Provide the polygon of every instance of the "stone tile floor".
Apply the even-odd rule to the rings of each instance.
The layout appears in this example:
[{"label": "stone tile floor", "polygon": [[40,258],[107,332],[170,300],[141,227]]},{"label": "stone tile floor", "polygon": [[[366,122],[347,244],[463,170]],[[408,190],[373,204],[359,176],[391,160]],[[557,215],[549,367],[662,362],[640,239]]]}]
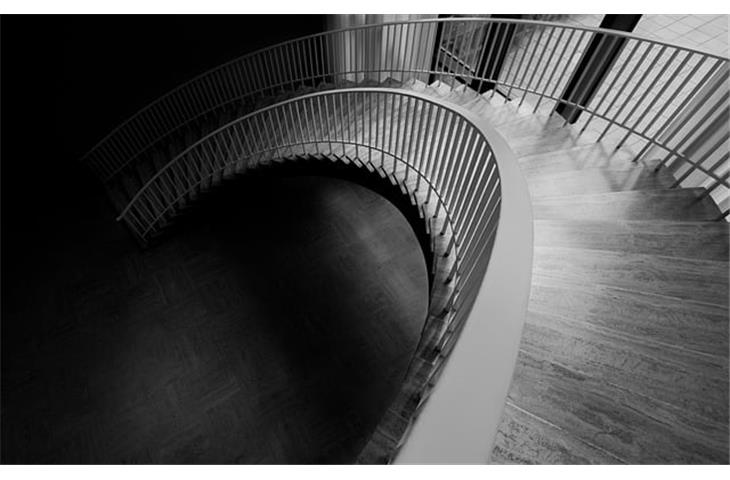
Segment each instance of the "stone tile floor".
[{"label": "stone tile floor", "polygon": [[730,51],[730,41],[728,35],[728,15],[669,15],[647,14],[642,17],[634,31],[637,34],[649,38],[699,50],[704,52],[727,57]]}]

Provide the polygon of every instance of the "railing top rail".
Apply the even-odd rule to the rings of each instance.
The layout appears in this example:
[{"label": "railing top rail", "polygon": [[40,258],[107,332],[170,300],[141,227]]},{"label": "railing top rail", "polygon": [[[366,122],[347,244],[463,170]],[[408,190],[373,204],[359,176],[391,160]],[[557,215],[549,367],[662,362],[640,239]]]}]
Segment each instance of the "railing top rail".
[{"label": "railing top rail", "polygon": [[484,452],[490,452],[494,443],[512,378],[511,370],[505,365],[515,365],[530,294],[533,257],[533,218],[529,190],[514,153],[503,138],[487,121],[461,106],[449,104],[449,109],[474,126],[484,137],[493,153],[500,179],[500,212],[495,239],[486,273],[482,279],[467,322],[448,358],[448,362],[424,408],[415,419],[406,441],[395,458],[396,464],[446,463],[476,464],[484,461]]},{"label": "railing top rail", "polygon": [[[268,111],[280,108],[292,103],[297,103],[309,98],[331,95],[341,95],[351,93],[381,93],[416,98],[421,101],[450,111],[460,116],[465,122],[477,131],[483,131],[483,126],[479,126],[473,118],[454,108],[454,106],[417,92],[381,87],[362,87],[323,91],[306,94],[282,101],[262,108],[231,121],[202,137],[194,143],[190,145],[170,160],[151,177],[136,193],[117,217],[118,222],[122,219],[136,201],[152,183],[179,160],[192,150],[218,134],[234,125],[245,121],[250,118],[263,114]],[[485,135],[485,140],[489,143],[488,139]]]},{"label": "railing top rail", "polygon": [[230,65],[287,45],[305,41],[309,39],[345,32],[372,29],[398,25],[415,24],[470,22],[491,23],[522,25],[531,25],[553,27],[604,34],[622,38],[631,39],[669,47],[700,55],[722,61],[730,61],[729,58],[692,48],[672,44],[658,40],[651,39],[632,33],[600,28],[571,25],[545,21],[480,17],[452,17],[448,18],[426,19],[387,22],[334,29],[288,40],[245,54],[201,73],[180,84],[166,93],[140,109],[112,130],[94,145],[81,159],[83,161],[104,142],[127,124],[135,119],[143,112],[158,104],[178,91],[206,76],[223,69]]}]

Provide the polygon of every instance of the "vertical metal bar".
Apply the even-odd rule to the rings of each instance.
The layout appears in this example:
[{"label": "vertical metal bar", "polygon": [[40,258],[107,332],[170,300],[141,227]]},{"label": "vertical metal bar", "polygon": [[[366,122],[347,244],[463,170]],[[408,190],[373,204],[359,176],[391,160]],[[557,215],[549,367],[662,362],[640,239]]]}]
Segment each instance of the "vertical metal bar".
[{"label": "vertical metal bar", "polygon": [[[382,139],[380,131],[381,131],[380,108],[381,95],[378,93],[374,93],[375,98],[376,118],[376,131],[375,129],[376,136],[375,143],[381,151],[380,157],[381,161],[381,169],[384,161],[384,157],[382,151],[382,147],[381,143]],[[379,76],[380,79],[380,73]],[[383,124],[384,127],[384,121]],[[384,136],[384,130],[383,133]]]},{"label": "vertical metal bar", "polygon": [[665,83],[664,87],[656,94],[651,102],[644,109],[632,126],[628,127],[629,120],[646,98],[653,90],[656,84],[666,71],[669,66],[673,63],[679,51],[680,50],[675,48],[674,52],[655,77],[651,83],[646,89],[638,101],[626,116],[622,124],[627,127],[627,131],[624,137],[619,142],[615,149],[619,149],[643,119],[646,114],[651,111],[651,109],[656,102],[663,91],[670,82],[670,80]]},{"label": "vertical metal bar", "polygon": [[[718,187],[724,184],[727,188],[727,181],[730,176],[730,170],[724,174],[718,177],[716,181],[706,188],[704,192],[702,192],[698,198],[698,200],[708,196]],[[730,158],[730,152],[726,152],[719,160],[716,164],[711,170],[715,171],[714,170],[716,167],[725,162]]]},{"label": "vertical metal bar", "polygon": [[[434,165],[433,157],[434,149],[437,148],[437,140],[438,134],[442,121],[442,115],[443,109],[438,106],[434,106],[436,112],[433,121],[433,127],[428,130],[432,133],[429,144],[428,153],[426,159],[426,164],[424,168],[424,176],[430,183],[431,176],[430,174],[433,169],[433,163]],[[429,188],[429,198],[430,196],[430,185]],[[428,202],[427,198],[426,202]]]},{"label": "vertical metal bar", "polygon": [[450,92],[453,92],[458,80],[460,63],[462,60],[460,57],[462,51],[466,36],[465,32],[466,24],[465,22],[454,22],[457,33],[457,35],[460,34],[460,38],[455,38],[454,41],[451,52],[451,58],[450,62],[451,66],[451,79]]},{"label": "vertical metal bar", "polygon": [[426,160],[425,156],[426,148],[429,138],[429,132],[433,130],[429,127],[432,123],[432,112],[433,104],[427,101],[427,106],[428,112],[426,115],[426,122],[423,129],[423,136],[420,141],[421,146],[419,156],[418,170],[419,174],[417,178],[416,191],[420,188],[420,182],[424,172],[424,163]]},{"label": "vertical metal bar", "polygon": [[[391,31],[394,30],[394,27],[390,25],[386,25],[383,27],[385,32],[385,37],[384,48],[382,52],[383,59],[382,66],[383,71],[379,78],[380,83],[382,83],[389,78],[392,77],[392,67],[393,59],[391,39]],[[385,79],[381,78],[385,75]]]},{"label": "vertical metal bar", "polygon": [[[667,150],[670,150],[666,157],[656,166],[655,171],[657,171],[670,160],[672,156],[676,156],[680,157],[679,151],[682,147],[699,129],[715,112],[719,107],[727,101],[729,93],[726,91],[719,102],[711,106],[709,110],[704,114],[699,122],[692,122],[693,126],[691,130],[686,134],[674,148]],[[688,119],[693,118],[700,108],[705,105],[705,101],[699,102],[694,106],[686,117]],[[676,135],[684,125],[679,125],[674,130],[672,136]],[[715,92],[711,92],[706,96],[711,96]]]},{"label": "vertical metal bar", "polygon": [[[536,113],[543,98],[548,88],[559,63],[559,59],[555,63],[547,80],[543,89],[540,89],[539,86],[542,82],[544,75],[548,70],[553,60],[555,54],[562,39],[564,34],[568,30],[563,26],[559,27],[560,33],[553,46],[550,55],[547,60],[545,68],[543,69],[536,86],[536,90],[539,91],[539,97],[533,110],[533,113]],[[576,30],[571,30],[571,35],[564,45],[563,52],[569,42]],[[552,40],[553,35],[551,35]]]},{"label": "vertical metal bar", "polygon": [[397,119],[395,140],[394,151],[394,159],[392,172],[394,176],[396,172],[396,158],[402,156],[401,149],[401,124],[404,123],[403,114],[403,96],[398,94],[398,115]]},{"label": "vertical metal bar", "polygon": [[[351,98],[353,94],[348,92],[347,94],[348,114],[348,128],[350,136],[351,142],[355,144],[355,157],[359,160],[359,143],[357,139],[357,121],[356,112],[352,109],[351,102]],[[352,112],[352,120],[350,120],[350,115]],[[351,126],[353,130],[349,130]]]},{"label": "vertical metal bar", "polygon": [[[490,42],[492,30],[494,23],[488,22],[481,26],[485,28],[485,30],[481,48],[475,61],[475,77],[474,81],[477,85],[476,91],[478,95],[482,95],[482,89],[487,73],[487,66],[492,62],[494,42]],[[488,51],[487,50],[487,45],[489,44]]]},{"label": "vertical metal bar", "polygon": [[432,182],[435,188],[441,188],[441,180],[445,164],[452,159],[446,154],[446,150],[450,150],[453,145],[453,139],[457,136],[452,134],[456,123],[459,123],[459,128],[460,126],[459,118],[451,112],[449,112],[450,127],[447,135],[444,139],[449,143],[444,146],[442,145],[443,150],[441,152],[439,156],[441,160],[441,164],[436,177]]},{"label": "vertical metal bar", "polygon": [[530,36],[528,41],[526,43],[525,48],[521,57],[511,84],[510,84],[505,102],[506,104],[506,99],[511,96],[512,89],[515,88],[519,89],[519,87],[516,87],[517,77],[522,66],[528,50],[531,44],[532,45],[535,32],[535,28],[530,31]]},{"label": "vertical metal bar", "polygon": [[[722,62],[717,61],[703,77],[694,87],[688,95],[684,95],[684,99],[680,104],[657,130],[653,138],[656,138],[673,122],[677,115],[685,109],[689,103],[706,83],[718,70]],[[698,63],[690,74],[676,91],[677,94],[684,89],[687,83],[701,65],[707,60],[708,56],[703,56],[702,61]],[[657,144],[652,141],[647,143],[635,158],[634,161],[637,161],[651,146]],[[664,106],[665,108],[671,104],[667,102]],[[645,132],[649,131],[647,126]]]},{"label": "vertical metal bar", "polygon": [[418,23],[417,25],[418,33],[417,40],[415,44],[417,49],[415,59],[414,58],[413,75],[414,85],[417,80],[420,81],[421,74],[423,73],[423,66],[425,59],[427,48],[427,32],[426,28],[427,24],[423,23]]},{"label": "vertical metal bar", "polygon": [[414,44],[412,37],[414,32],[413,31],[412,24],[408,23],[404,23],[405,33],[405,42],[403,50],[403,61],[401,65],[401,82],[403,85],[406,81],[406,72],[410,72],[410,66]]},{"label": "vertical metal bar", "polygon": [[417,173],[417,178],[416,191],[420,182],[420,170],[422,158],[423,146],[425,143],[425,138],[427,130],[425,129],[424,120],[427,108],[430,108],[430,103],[419,101],[420,105],[420,113],[418,123],[418,128],[416,136],[416,144],[413,161],[413,166]]},{"label": "vertical metal bar", "polygon": [[337,99],[339,108],[340,118],[340,131],[342,154],[343,157],[346,157],[346,135],[345,131],[346,125],[344,117],[344,111],[342,99],[343,95],[341,93],[337,93]]},{"label": "vertical metal bar", "polygon": [[445,203],[453,207],[453,202],[455,191],[463,177],[464,172],[467,170],[467,166],[473,152],[477,135],[473,129],[468,127],[462,138],[461,145],[454,163],[455,167],[449,175],[449,180],[446,187],[444,198]]},{"label": "vertical metal bar", "polygon": [[319,51],[318,49],[319,59],[319,70],[321,78],[321,85],[327,87],[327,66],[325,53],[323,39],[323,35],[318,35],[316,38],[318,39]]},{"label": "vertical metal bar", "polygon": [[398,39],[396,44],[397,50],[395,57],[398,63],[396,67],[395,71],[400,74],[400,78],[394,78],[395,81],[402,82],[403,80],[401,73],[404,61],[403,56],[403,38],[405,26],[404,22],[398,24],[397,37]]},{"label": "vertical metal bar", "polygon": [[[711,194],[715,189],[721,185],[725,184],[727,187],[727,181],[730,176],[730,171],[728,171],[719,178],[708,187],[705,190],[698,198],[699,199],[705,198]],[[723,162],[727,160],[729,155],[726,153],[723,158]]]},{"label": "vertical metal bar", "polygon": [[330,44],[329,39],[331,34],[327,32],[319,34],[322,50],[322,73],[324,82],[332,86],[337,85],[333,72],[332,65],[331,63],[333,59],[330,49]]},{"label": "vertical metal bar", "polygon": [[[627,102],[624,102],[617,113],[613,117],[609,119],[609,113],[614,104],[621,95],[628,84],[630,79],[634,76],[639,66],[643,64],[649,52],[653,49],[654,43],[641,41],[641,42],[649,44],[644,51],[640,59],[629,74],[628,78],[624,80],[623,83],[607,108],[604,115],[608,120],[609,122],[613,122],[618,116]],[[606,128],[596,141],[600,141],[612,124],[613,123],[609,123]]]},{"label": "vertical metal bar", "polygon": [[[566,78],[566,74],[571,66],[571,62],[575,55],[579,46],[585,37],[586,31],[582,30],[577,40],[575,45],[571,50],[570,54],[566,57],[566,52],[576,30],[573,30],[561,53],[561,58],[565,58],[566,63],[556,81],[551,93],[548,97],[549,99],[558,100],[557,94],[561,81]],[[557,101],[551,110],[550,115],[551,117],[558,105]],[[560,59],[556,64],[556,71],[558,68],[560,63]],[[553,71],[551,74],[551,81],[553,77]]]},{"label": "vertical metal bar", "polygon": [[[669,79],[655,96],[652,102],[646,109],[650,110],[669,88],[676,78],[681,78],[679,74],[685,67],[690,59],[694,54],[694,52],[687,51],[685,57],[676,69],[669,75]],[[643,135],[647,133],[656,120],[660,117],[670,104],[670,102],[664,102],[661,107],[651,119],[645,127],[641,134]],[[693,77],[698,68],[704,61],[708,57],[702,57],[702,60],[697,63],[688,76],[686,76],[675,91],[675,95],[682,91],[689,79]],[[637,121],[633,128],[638,127],[640,121]]]},{"label": "vertical metal bar", "polygon": [[453,92],[458,82],[458,77],[462,75],[464,70],[462,53],[465,49],[465,46],[467,42],[467,36],[466,32],[467,24],[466,22],[457,22],[457,30],[461,25],[461,37],[459,41],[459,46],[454,48],[451,53],[452,55],[452,67],[453,65],[450,91]]},{"label": "vertical metal bar", "polygon": [[[702,169],[702,164],[714,153],[728,140],[727,136],[723,136],[709,149],[704,153],[698,161],[694,162],[689,161],[689,159],[684,159],[691,165],[685,173],[678,178],[676,180],[669,188],[676,188],[693,173],[699,169]],[[707,175],[704,171],[705,175],[712,177],[711,175]],[[711,170],[710,173],[715,174]]]},{"label": "vertical metal bar", "polygon": [[[324,116],[324,125],[326,129],[327,133],[327,140],[329,147],[328,155],[333,153],[334,149],[333,151],[331,136],[331,128],[329,116],[330,116],[329,107],[328,101],[329,95],[323,96],[318,96],[318,107]],[[320,102],[320,98],[322,98],[322,103],[324,103],[324,109]]]},{"label": "vertical metal bar", "polygon": [[[604,59],[597,55],[593,55],[582,70],[575,85],[574,90],[561,101],[557,101],[556,108],[562,104],[571,106],[574,110],[569,110],[562,112],[564,116],[563,128],[575,114],[576,109],[585,110],[585,106],[581,105],[586,101],[587,96],[591,94],[591,85],[594,85],[598,76],[600,71],[597,67]],[[602,34],[597,45],[596,52],[600,52],[607,38],[609,38],[608,34]],[[583,86],[584,91],[580,91],[585,76],[588,71],[592,71],[587,83],[587,86]],[[582,65],[582,61],[578,65]]]},{"label": "vertical metal bar", "polygon": [[[453,38],[452,32],[454,28],[454,22],[443,22],[441,41],[438,46],[437,59],[436,67],[439,72],[439,76],[443,78],[448,76],[450,68],[446,61],[449,50],[447,48],[444,44],[444,40],[447,42],[451,42],[451,47],[453,47]],[[439,79],[439,82],[443,83],[443,80]],[[441,68],[439,71],[438,68],[441,64]]]},{"label": "vertical metal bar", "polygon": [[485,156],[488,158],[489,147],[483,136],[479,141],[477,154],[473,155],[468,167],[468,174],[463,187],[460,190],[460,192],[455,201],[453,210],[458,221],[464,217],[463,203],[469,198],[473,197],[474,190],[480,179],[485,166],[489,162],[481,160]]},{"label": "vertical metal bar", "polygon": [[[641,40],[628,39],[626,47],[628,46],[628,42],[634,40],[634,46],[626,58],[621,64],[620,68],[603,94],[595,108],[590,111],[590,115],[588,119],[581,129],[580,134],[584,132],[595,116],[599,111],[604,102],[609,96],[613,90],[614,86],[621,76],[635,54],[641,44]],[[605,112],[607,114],[614,102],[611,103]],[[617,98],[616,96],[613,101]]]},{"label": "vertical metal bar", "polygon": [[[549,38],[539,57],[538,58],[536,67],[532,69],[532,72],[528,81],[526,85],[522,96],[519,103],[518,108],[522,106],[523,103],[536,72],[539,68],[543,57],[549,43],[550,38]],[[537,50],[541,46],[540,44],[546,31],[553,27],[546,27],[541,29],[541,31],[532,53],[528,64],[525,69],[525,73],[523,75],[523,80],[531,66]],[[552,35],[553,30],[550,30],[550,35]]]},{"label": "vertical metal bar", "polygon": [[[497,33],[500,37],[499,42],[499,47],[497,51],[497,58],[504,56],[505,60],[509,50],[509,47],[512,42],[514,35],[510,35],[510,39],[508,45],[505,46],[505,39],[510,31],[510,24],[499,22],[495,22],[498,28]],[[490,58],[490,77],[492,80],[493,85],[492,92],[489,99],[493,98],[499,84],[499,74],[501,73],[504,62],[497,62],[495,58]]]},{"label": "vertical metal bar", "polygon": [[470,125],[463,118],[459,117],[459,130],[454,138],[449,154],[450,161],[441,185],[441,196],[444,202],[448,203],[451,197],[451,189],[458,170],[463,167],[463,158],[465,154],[471,146],[469,137]]}]

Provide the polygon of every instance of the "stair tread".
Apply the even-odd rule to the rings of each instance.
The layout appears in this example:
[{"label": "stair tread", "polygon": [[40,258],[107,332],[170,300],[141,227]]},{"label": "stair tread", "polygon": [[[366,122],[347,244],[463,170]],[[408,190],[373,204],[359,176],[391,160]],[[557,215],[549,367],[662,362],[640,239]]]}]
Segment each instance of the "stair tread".
[{"label": "stair tread", "polygon": [[609,384],[620,385],[639,395],[661,400],[671,407],[691,416],[705,434],[713,431],[716,438],[721,438],[726,433],[728,417],[726,392],[728,387],[728,364],[722,357],[704,355],[693,351],[671,348],[648,339],[625,334],[619,330],[601,327],[562,315],[554,315],[542,312],[529,311],[523,332],[521,349],[541,358],[548,358],[577,374],[599,379]]},{"label": "stair tread", "polygon": [[529,155],[524,155],[517,160],[521,169],[526,175],[558,173],[593,168],[606,168],[614,170],[622,169],[651,168],[656,165],[656,160],[633,162],[634,155],[623,150],[615,151],[610,146],[603,143],[593,143],[586,145],[576,146],[560,150],[545,152],[539,152]]},{"label": "stair tread", "polygon": [[650,169],[638,167],[634,168],[615,169],[607,168],[590,168],[578,170],[549,173],[536,172],[535,169],[524,173],[530,193],[533,197],[618,192],[623,191],[667,188],[673,184],[673,177],[663,169],[656,172]]},{"label": "stair tread", "polygon": [[630,335],[652,340],[662,344],[726,358],[728,349],[728,310],[726,306],[699,303],[596,283],[586,283],[578,284],[548,276],[534,275],[529,305],[530,311],[561,315],[604,328],[614,329]]},{"label": "stair tread", "polygon": [[724,222],[697,222],[612,220],[590,219],[588,220],[535,220],[534,224],[535,246],[567,247],[618,251],[633,253],[654,254],[663,256],[723,261],[729,259],[730,225]]},{"label": "stair tread", "polygon": [[728,263],[723,261],[668,257],[658,255],[575,248],[537,246],[534,253],[533,274],[574,283],[592,283],[704,303],[723,306],[728,306]]},{"label": "stair tread", "polygon": [[533,197],[533,219],[575,219],[579,220],[609,218],[624,220],[676,220],[680,221],[715,220],[719,214],[718,208],[708,196],[698,200],[704,189],[696,188],[693,189],[671,189],[637,190],[619,192]]},{"label": "stair tread", "polygon": [[[618,459],[599,448],[579,439],[570,433],[553,425],[549,421],[539,418],[507,401],[504,409],[501,424],[496,435],[494,448],[491,455],[490,463],[503,464],[598,464],[603,465],[608,464],[623,463]],[[539,445],[543,448],[536,449],[534,445]]]},{"label": "stair tread", "polygon": [[[547,356],[520,350],[515,370],[514,379],[508,397],[509,401],[538,417],[548,420],[558,428],[572,433],[581,440],[597,447],[628,463],[728,463],[726,427],[717,422],[715,432],[707,432],[702,429],[708,422],[692,414],[669,405],[661,399],[645,396],[635,392],[628,386],[609,383],[600,378],[581,374]],[[726,435],[716,435],[724,426]]]}]

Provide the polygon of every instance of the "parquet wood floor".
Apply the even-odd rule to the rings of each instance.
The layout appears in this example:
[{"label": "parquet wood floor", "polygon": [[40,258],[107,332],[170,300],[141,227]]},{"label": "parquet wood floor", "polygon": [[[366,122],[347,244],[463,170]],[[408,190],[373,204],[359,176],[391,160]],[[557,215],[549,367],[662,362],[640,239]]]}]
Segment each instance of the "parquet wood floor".
[{"label": "parquet wood floor", "polygon": [[399,211],[381,196],[345,180],[317,177],[275,178],[257,177],[255,182],[233,183],[184,220],[172,238],[140,253],[102,205],[91,201],[68,236],[39,243],[45,248],[20,268],[7,270],[3,287],[2,462],[10,463],[348,463],[354,460],[397,391],[418,342],[428,306],[428,282],[423,255],[413,231]]}]

